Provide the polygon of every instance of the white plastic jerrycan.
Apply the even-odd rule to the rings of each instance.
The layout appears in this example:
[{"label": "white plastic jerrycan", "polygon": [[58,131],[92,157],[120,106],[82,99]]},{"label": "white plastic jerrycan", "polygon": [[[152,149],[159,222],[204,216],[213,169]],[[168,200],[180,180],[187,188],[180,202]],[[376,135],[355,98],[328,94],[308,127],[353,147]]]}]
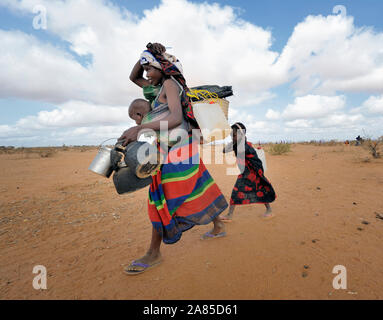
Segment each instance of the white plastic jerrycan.
[{"label": "white plastic jerrycan", "polygon": [[225,139],[229,134],[230,136],[231,128],[219,103],[212,101],[204,103],[206,102],[197,103],[193,104],[193,112],[197,122],[201,130],[204,140],[208,142],[216,141]]},{"label": "white plastic jerrycan", "polygon": [[258,158],[261,160],[263,167],[264,174],[266,172],[267,168],[265,154],[264,149],[260,147],[254,147],[256,151]]}]

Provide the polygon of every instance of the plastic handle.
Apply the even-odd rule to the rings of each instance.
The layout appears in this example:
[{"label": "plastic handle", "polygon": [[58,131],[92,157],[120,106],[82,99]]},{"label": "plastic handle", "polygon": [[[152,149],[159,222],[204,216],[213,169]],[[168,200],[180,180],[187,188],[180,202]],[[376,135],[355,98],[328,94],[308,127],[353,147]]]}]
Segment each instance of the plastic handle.
[{"label": "plastic handle", "polygon": [[104,141],[100,144],[100,147],[106,142],[113,139],[116,140],[118,140],[118,138],[110,138]]}]

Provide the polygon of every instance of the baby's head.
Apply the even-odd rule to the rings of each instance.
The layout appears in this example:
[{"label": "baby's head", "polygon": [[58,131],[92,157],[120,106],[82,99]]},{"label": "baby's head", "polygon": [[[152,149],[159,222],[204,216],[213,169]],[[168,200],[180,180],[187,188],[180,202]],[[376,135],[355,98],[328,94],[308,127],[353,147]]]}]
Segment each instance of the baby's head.
[{"label": "baby's head", "polygon": [[135,99],[131,104],[129,108],[129,117],[135,121],[137,125],[140,125],[144,117],[151,109],[150,105],[148,101],[143,99]]}]

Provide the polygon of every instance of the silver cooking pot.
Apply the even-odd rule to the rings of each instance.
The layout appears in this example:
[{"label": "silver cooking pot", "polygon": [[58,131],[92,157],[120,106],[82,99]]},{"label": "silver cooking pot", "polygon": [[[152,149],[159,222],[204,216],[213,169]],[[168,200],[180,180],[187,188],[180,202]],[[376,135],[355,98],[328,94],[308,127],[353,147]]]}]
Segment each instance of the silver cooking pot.
[{"label": "silver cooking pot", "polygon": [[112,139],[117,140],[116,138],[111,138],[106,140],[101,143],[99,148],[98,153],[90,165],[88,169],[93,172],[108,178],[110,177],[113,171],[111,164],[110,154],[112,150],[112,148],[105,146],[103,146],[104,143]]},{"label": "silver cooking pot", "polygon": [[[117,192],[120,194],[133,192],[146,186],[152,182],[152,175],[155,174],[161,165],[161,159],[156,147],[145,142],[136,141],[131,143],[126,147],[123,153],[125,154],[124,159],[119,165],[113,176],[113,181]],[[89,167],[89,170],[105,177],[109,178],[113,172],[111,161],[111,152],[113,149],[102,145],[107,141],[114,138],[103,141],[100,146],[98,153]]]}]

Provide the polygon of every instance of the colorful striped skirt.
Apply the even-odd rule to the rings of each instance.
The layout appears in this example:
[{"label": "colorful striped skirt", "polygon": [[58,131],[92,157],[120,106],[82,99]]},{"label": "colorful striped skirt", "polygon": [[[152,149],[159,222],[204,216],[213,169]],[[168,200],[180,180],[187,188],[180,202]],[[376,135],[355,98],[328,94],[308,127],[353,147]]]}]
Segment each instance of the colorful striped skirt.
[{"label": "colorful striped skirt", "polygon": [[163,164],[157,174],[152,177],[153,181],[150,186],[149,193],[148,210],[150,219],[154,227],[162,236],[164,243],[171,244],[177,242],[181,237],[182,233],[196,225],[201,225],[208,224],[228,207],[227,201],[224,197],[203,163],[199,156],[198,147],[199,142],[195,141],[191,135],[186,139],[169,149]]}]

